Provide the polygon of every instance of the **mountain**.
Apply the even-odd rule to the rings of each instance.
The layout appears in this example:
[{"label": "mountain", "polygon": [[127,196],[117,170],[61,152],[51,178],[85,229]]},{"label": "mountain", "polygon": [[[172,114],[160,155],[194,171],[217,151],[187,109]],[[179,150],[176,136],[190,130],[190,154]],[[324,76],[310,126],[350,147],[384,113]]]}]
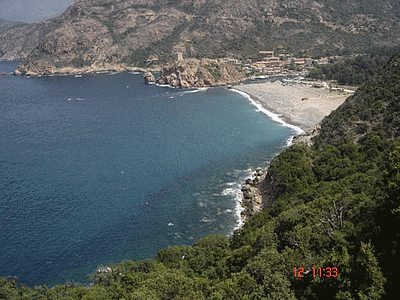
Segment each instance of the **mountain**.
[{"label": "mountain", "polygon": [[168,0],[75,0],[69,8],[59,17],[37,24],[31,25],[0,34],[0,59],[25,58],[19,69],[22,73],[42,74],[79,69],[88,71],[107,67],[146,66],[168,62],[179,52],[186,58],[205,58],[254,56],[261,50],[269,50],[275,47],[283,47],[283,51],[288,51],[306,54],[363,51],[370,46],[393,45],[400,45],[400,1],[386,0],[374,1],[370,0],[340,1],[287,0],[283,1],[273,0],[194,0],[190,1]]},{"label": "mountain", "polygon": [[3,19],[0,18],[0,32],[6,30],[10,28],[18,25],[22,25],[23,23],[21,22],[11,21]]}]

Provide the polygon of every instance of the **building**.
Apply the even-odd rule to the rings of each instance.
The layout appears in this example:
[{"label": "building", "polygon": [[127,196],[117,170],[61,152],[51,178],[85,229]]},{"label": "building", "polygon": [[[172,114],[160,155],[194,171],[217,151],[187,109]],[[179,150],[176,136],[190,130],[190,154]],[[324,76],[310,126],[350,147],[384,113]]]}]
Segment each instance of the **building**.
[{"label": "building", "polygon": [[275,56],[274,55],[274,51],[259,51],[259,55],[263,55],[262,56],[267,58]]},{"label": "building", "polygon": [[305,59],[305,64],[308,65],[312,65],[313,61],[313,59],[311,58],[305,58],[304,61]]},{"label": "building", "polygon": [[259,61],[252,64],[254,65],[251,65],[255,68],[260,69],[265,68],[268,64],[268,62],[266,61]]},{"label": "building", "polygon": [[218,60],[220,61],[219,62],[231,65],[236,65],[240,64],[240,61],[236,59],[228,58],[222,58]]},{"label": "building", "polygon": [[296,58],[292,60],[292,64],[293,63],[298,66],[303,66],[307,63],[306,62],[304,58]]},{"label": "building", "polygon": [[176,52],[175,55],[175,60],[178,61],[179,61],[183,60],[183,53],[181,52]]},{"label": "building", "polygon": [[317,61],[319,65],[320,64],[328,64],[329,62],[328,58],[326,57],[324,57],[322,58]]}]

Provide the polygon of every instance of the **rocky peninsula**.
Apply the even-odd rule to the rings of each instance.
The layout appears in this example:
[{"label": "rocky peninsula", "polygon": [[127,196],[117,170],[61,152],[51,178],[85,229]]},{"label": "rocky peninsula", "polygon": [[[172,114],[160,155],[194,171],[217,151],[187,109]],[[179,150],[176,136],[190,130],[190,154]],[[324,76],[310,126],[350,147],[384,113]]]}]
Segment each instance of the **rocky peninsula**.
[{"label": "rocky peninsula", "polygon": [[216,86],[237,83],[246,79],[244,72],[234,63],[234,60],[224,59],[209,59],[205,58],[201,59],[190,58],[171,62],[164,65],[161,71],[161,74],[157,81],[158,84],[169,85],[173,87],[183,88],[204,87]]}]

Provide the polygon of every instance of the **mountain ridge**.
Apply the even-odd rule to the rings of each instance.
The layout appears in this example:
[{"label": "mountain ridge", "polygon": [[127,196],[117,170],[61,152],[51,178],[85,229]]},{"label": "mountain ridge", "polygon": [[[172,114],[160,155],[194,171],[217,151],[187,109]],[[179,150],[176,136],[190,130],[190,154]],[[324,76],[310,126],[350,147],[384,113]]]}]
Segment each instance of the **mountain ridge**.
[{"label": "mountain ridge", "polygon": [[[175,0],[75,0],[61,16],[8,33],[0,33],[0,59],[24,59],[19,68],[20,73],[49,74],[65,67],[96,69],[110,67],[110,65],[120,66],[149,67],[155,62],[162,64],[173,60],[175,53],[180,52],[186,58],[209,58],[254,56],[261,50],[282,46],[293,52],[305,51],[309,54],[319,52],[360,51],[372,45],[400,45],[400,14],[395,12],[400,3],[387,0],[342,2],[303,0],[288,0],[284,1],[270,0],[228,1],[208,0],[179,1]],[[27,34],[33,37],[28,44]]]}]

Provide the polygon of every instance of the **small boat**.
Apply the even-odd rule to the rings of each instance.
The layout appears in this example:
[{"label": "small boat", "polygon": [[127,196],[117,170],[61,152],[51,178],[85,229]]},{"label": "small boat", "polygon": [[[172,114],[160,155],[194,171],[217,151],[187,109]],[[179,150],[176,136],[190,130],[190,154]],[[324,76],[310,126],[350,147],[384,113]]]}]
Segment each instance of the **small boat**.
[{"label": "small boat", "polygon": [[81,76],[83,75],[79,74],[74,76],[77,78],[83,77]]}]

